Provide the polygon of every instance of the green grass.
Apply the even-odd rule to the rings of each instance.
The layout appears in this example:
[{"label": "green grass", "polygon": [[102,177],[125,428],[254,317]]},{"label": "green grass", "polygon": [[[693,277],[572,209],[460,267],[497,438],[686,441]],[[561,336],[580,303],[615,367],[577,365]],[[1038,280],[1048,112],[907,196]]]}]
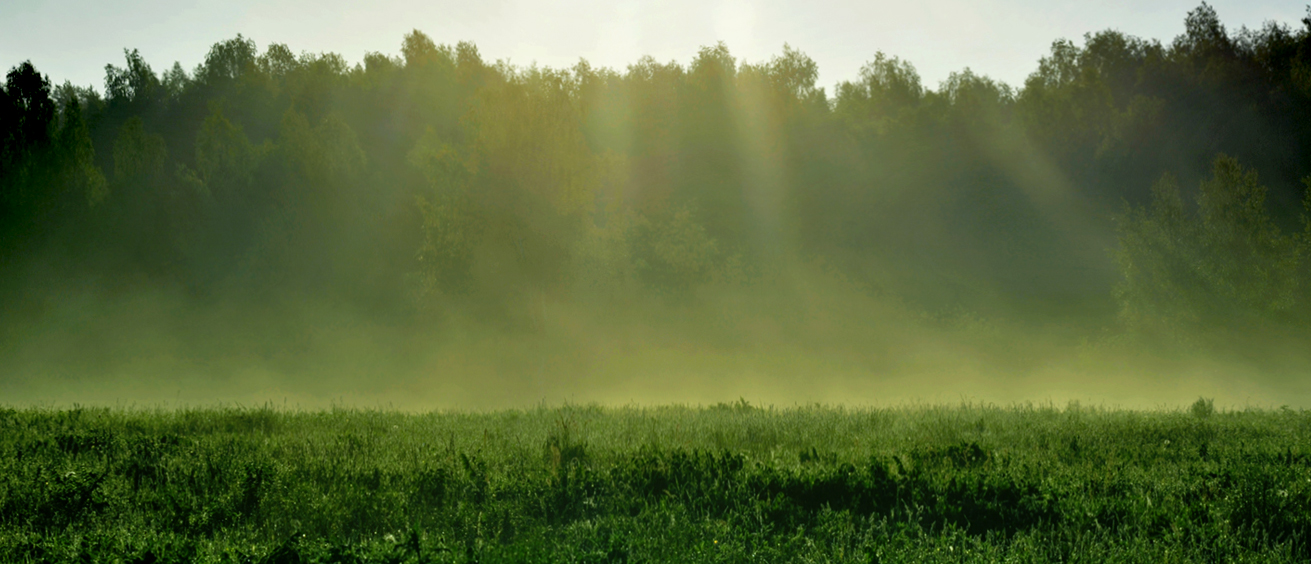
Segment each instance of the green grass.
[{"label": "green grass", "polygon": [[243,408],[147,411],[99,408],[0,410],[0,562],[1084,562],[1279,562],[1311,560],[1311,411],[1213,410],[1209,404],[1158,412],[1023,406],[914,407],[897,409],[755,408],[744,402],[707,408],[609,408],[572,406],[515,411],[413,414],[352,409],[306,412]]}]

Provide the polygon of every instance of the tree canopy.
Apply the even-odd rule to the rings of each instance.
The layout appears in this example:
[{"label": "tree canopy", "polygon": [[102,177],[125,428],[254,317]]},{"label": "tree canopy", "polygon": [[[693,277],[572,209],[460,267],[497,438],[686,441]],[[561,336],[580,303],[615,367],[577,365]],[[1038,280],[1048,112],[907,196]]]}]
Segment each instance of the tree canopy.
[{"label": "tree canopy", "polygon": [[155,71],[136,50],[125,51],[125,66],[106,65],[104,91],[52,83],[25,61],[8,71],[0,96],[0,263],[11,276],[57,253],[70,276],[176,285],[202,296],[232,286],[276,292],[323,291],[400,308],[466,301],[496,303],[527,294],[586,295],[638,291],[684,300],[709,283],[753,284],[788,262],[825,261],[873,289],[923,304],[1114,311],[1135,323],[1227,323],[1249,314],[1292,324],[1309,312],[1303,178],[1311,172],[1311,12],[1299,28],[1272,21],[1259,29],[1228,30],[1204,3],[1185,17],[1186,32],[1168,44],[1107,31],[1056,41],[1023,85],[1012,87],[963,68],[934,89],[924,85],[911,62],[877,52],[855,80],[821,88],[816,62],[789,46],[768,62],[741,62],[723,43],[705,47],[687,65],[644,58],[623,69],[518,67],[485,60],[473,43],[440,44],[416,29],[402,38],[399,56],[368,52],[356,65],[336,54],[296,54],[286,45],[258,46],[243,36],[215,44],[198,68]]}]

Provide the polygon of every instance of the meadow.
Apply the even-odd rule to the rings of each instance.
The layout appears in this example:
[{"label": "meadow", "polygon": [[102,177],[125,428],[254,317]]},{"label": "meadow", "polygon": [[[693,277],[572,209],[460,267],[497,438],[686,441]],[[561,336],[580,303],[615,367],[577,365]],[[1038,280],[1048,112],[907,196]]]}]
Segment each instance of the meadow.
[{"label": "meadow", "polygon": [[911,405],[893,408],[757,407],[745,401],[702,407],[610,407],[570,405],[519,410],[414,413],[348,408],[302,411],[263,407],[158,408],[0,408],[0,554],[5,562],[1019,562],[1283,562],[1311,560],[1311,411],[1288,409],[1219,409],[1201,399],[1190,408],[1139,411],[1071,405]]}]

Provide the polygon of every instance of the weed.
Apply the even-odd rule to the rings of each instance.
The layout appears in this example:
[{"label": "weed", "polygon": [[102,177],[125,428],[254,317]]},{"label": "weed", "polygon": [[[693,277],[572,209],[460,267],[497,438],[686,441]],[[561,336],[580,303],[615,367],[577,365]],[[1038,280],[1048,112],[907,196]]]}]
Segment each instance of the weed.
[{"label": "weed", "polygon": [[1199,419],[1205,419],[1211,417],[1214,413],[1213,399],[1209,398],[1199,397],[1197,401],[1192,404],[1190,408],[1190,413],[1195,417]]}]

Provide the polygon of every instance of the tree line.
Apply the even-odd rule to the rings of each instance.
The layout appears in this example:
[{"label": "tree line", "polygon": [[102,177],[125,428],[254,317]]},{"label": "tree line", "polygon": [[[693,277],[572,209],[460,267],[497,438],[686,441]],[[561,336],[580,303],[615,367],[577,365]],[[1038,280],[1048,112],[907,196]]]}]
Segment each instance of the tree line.
[{"label": "tree line", "polygon": [[918,303],[1020,311],[1113,312],[1133,327],[1222,325],[1248,319],[1297,325],[1311,309],[1304,179],[1311,171],[1311,10],[1297,27],[1271,21],[1259,29],[1227,30],[1212,7],[1204,4],[1187,14],[1185,33],[1167,44],[1108,30],[1056,42],[1020,88],[965,70],[928,89],[910,62],[878,52],[855,79],[822,89],[815,62],[791,46],[764,63],[737,60],[723,43],[705,47],[686,65],[643,58],[624,69],[519,67],[485,60],[473,43],[439,44],[418,30],[404,36],[399,56],[371,52],[353,66],[338,54],[297,53],[278,43],[261,50],[242,35],[214,45],[198,68],[157,71],[133,49],[121,66],[107,65],[104,90],[53,83],[26,61],[11,68],[0,92],[0,268],[13,281],[23,273],[83,277],[118,287],[167,285],[203,296],[234,290],[262,293],[325,292],[365,303],[412,307],[469,302],[506,304],[530,293],[597,299],[642,292],[687,301],[707,285],[763,283],[796,264],[825,265],[875,290]]}]

